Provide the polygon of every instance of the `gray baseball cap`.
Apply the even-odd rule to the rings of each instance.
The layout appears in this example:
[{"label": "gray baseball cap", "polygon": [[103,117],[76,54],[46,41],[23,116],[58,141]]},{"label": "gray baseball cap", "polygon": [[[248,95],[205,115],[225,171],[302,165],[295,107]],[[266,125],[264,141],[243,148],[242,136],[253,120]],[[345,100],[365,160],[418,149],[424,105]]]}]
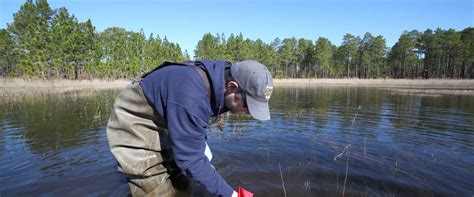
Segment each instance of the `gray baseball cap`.
[{"label": "gray baseball cap", "polygon": [[256,61],[250,60],[239,62],[231,66],[231,74],[232,76],[242,89],[245,95],[248,108],[250,115],[256,119],[261,120],[269,120],[270,118],[269,106],[268,103],[272,93],[273,89],[273,83],[271,74],[268,70],[266,66]]}]

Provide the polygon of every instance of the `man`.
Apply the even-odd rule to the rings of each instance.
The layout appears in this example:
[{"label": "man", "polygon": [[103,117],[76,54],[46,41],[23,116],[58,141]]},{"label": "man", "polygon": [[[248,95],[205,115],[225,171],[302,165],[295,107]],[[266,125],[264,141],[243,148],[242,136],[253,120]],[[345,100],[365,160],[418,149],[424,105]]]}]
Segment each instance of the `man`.
[{"label": "man", "polygon": [[272,92],[272,76],[265,66],[255,61],[248,60],[231,65],[228,61],[213,60],[182,63],[171,63],[167,62],[128,85],[119,95],[116,100],[107,127],[107,135],[111,151],[118,162],[118,169],[127,179],[133,196],[191,196],[190,178],[202,185],[209,192],[218,196],[237,196],[236,192],[223,179],[210,164],[210,159],[205,154],[208,150],[206,140],[208,123],[211,117],[229,111],[233,113],[240,112],[247,112],[256,119],[263,120],[270,119],[268,101]]}]

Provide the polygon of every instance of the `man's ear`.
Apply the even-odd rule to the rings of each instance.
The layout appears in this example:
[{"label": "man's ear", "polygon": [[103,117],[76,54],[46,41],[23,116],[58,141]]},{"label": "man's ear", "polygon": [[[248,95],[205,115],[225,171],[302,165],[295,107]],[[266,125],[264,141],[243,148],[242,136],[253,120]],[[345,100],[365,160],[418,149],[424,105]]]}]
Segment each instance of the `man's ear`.
[{"label": "man's ear", "polygon": [[235,89],[239,88],[239,84],[238,86],[237,82],[233,81],[230,81],[226,83],[225,88],[231,90],[231,89]]}]

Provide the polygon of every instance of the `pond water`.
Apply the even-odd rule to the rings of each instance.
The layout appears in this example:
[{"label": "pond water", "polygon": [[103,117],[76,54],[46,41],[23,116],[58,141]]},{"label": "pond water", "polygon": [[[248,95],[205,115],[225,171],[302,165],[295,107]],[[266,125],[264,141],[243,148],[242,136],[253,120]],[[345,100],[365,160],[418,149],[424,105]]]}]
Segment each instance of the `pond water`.
[{"label": "pond water", "polygon": [[[227,116],[224,133],[212,126],[207,137],[214,156],[212,163],[228,183],[235,188],[240,185],[258,196],[361,196],[393,196],[472,196],[474,192],[474,95],[433,95],[403,94],[386,89],[358,87],[298,86],[294,87],[276,87],[270,102],[272,120],[260,122],[243,115]],[[129,192],[126,180],[116,171],[116,163],[109,151],[105,131],[108,116],[118,90],[78,92],[7,96],[0,101],[0,196],[23,196],[40,195],[55,196],[74,195],[127,196]]]}]

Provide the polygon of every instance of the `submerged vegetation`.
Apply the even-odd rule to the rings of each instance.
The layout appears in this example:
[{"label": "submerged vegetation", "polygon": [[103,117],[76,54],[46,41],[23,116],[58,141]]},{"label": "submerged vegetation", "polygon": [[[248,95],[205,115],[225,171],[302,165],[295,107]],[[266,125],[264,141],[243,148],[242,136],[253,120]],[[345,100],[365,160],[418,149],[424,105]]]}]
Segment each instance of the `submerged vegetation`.
[{"label": "submerged vegetation", "polygon": [[[237,35],[231,34],[227,37],[223,34],[213,35],[209,33],[205,34],[196,46],[194,59],[226,59],[234,62],[247,59],[255,59],[267,65],[275,77],[280,78],[462,78],[474,79],[474,28],[468,27],[461,31],[438,29],[428,29],[422,32],[416,30],[404,31],[392,48],[387,45],[383,35],[373,35],[367,31],[362,37],[347,33],[343,38],[340,46],[333,45],[327,38],[320,37],[315,41],[302,38],[276,38],[270,43],[266,43],[259,39],[253,40],[244,37],[242,33]],[[159,65],[164,61],[180,61],[192,59],[187,51],[182,51],[179,44],[171,42],[165,37],[151,34],[147,37],[142,30],[138,32],[128,31],[120,27],[110,27],[101,32],[97,32],[91,20],[81,22],[64,7],[53,10],[46,0],[27,0],[22,6],[6,29],[0,29],[0,75],[7,77],[54,79],[60,78],[75,79],[108,78],[106,79],[132,78]]]}]

